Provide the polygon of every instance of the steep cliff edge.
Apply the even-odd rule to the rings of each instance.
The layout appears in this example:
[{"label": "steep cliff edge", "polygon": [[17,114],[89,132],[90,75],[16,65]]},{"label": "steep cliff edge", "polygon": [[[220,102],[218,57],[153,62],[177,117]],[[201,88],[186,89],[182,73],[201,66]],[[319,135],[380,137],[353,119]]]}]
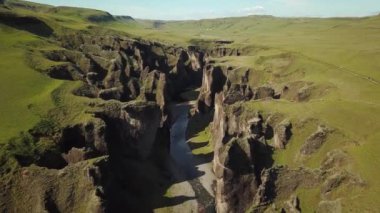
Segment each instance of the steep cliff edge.
[{"label": "steep cliff edge", "polygon": [[[15,98],[23,101],[8,105],[1,118],[13,113],[1,127],[12,130],[12,124],[20,125],[25,121],[31,124],[16,129],[26,130],[3,144],[0,139],[0,211],[11,212],[120,212],[120,210],[131,212],[197,212],[287,212],[299,212],[312,210],[318,212],[368,211],[377,206],[376,169],[375,165],[377,137],[376,130],[378,105],[376,101],[377,84],[375,80],[342,67],[303,55],[305,48],[295,52],[284,50],[295,45],[292,40],[282,48],[277,48],[277,40],[271,47],[248,43],[257,40],[249,38],[239,43],[223,40],[205,41],[207,48],[195,46],[183,47],[135,38],[122,32],[112,30],[116,20],[108,13],[75,8],[53,7],[19,1],[9,1],[3,6],[0,0],[0,22],[2,47],[0,68],[3,73],[1,95],[12,103]],[[153,33],[145,38],[165,36],[171,31],[170,27],[156,26]],[[282,29],[300,24],[269,18],[285,24]],[[179,146],[187,149],[173,149],[173,141]],[[347,25],[337,25],[332,31],[339,30]],[[182,92],[189,92],[193,98],[188,99]],[[179,107],[178,112],[170,108],[173,104]],[[179,174],[183,170],[188,170],[190,175]],[[374,18],[360,20],[362,24]],[[183,160],[185,155],[195,158]],[[183,166],[172,166],[178,156],[176,163]],[[28,113],[35,117],[23,117]],[[312,35],[313,42],[318,35]],[[193,109],[188,109],[195,102]]]},{"label": "steep cliff edge", "polygon": [[[248,102],[241,102],[231,103],[227,97],[230,93],[226,85],[225,90],[215,95],[215,110],[212,125],[212,141],[214,149],[213,169],[217,178],[215,199],[217,212],[262,212],[266,210],[292,212],[296,209],[301,210],[298,204],[291,204],[286,199],[297,194],[300,190],[321,190],[319,202],[322,207],[324,202],[334,201],[333,194],[342,187],[348,186],[361,188],[365,185],[364,181],[358,176],[346,170],[345,166],[334,165],[328,169],[321,164],[319,168],[315,169],[304,166],[293,168],[276,164],[273,158],[274,151],[280,152],[285,148],[293,136],[292,123],[277,113],[270,113],[252,108]],[[327,134],[332,134],[332,130],[320,126],[318,131],[311,135],[300,149],[300,156],[314,153],[326,140]],[[338,156],[332,158],[329,154],[324,162],[335,161],[340,161]],[[302,204],[302,199],[297,198],[297,202]],[[296,161],[303,161],[299,157]]]},{"label": "steep cliff edge", "polygon": [[[1,157],[1,174],[4,181],[0,184],[4,191],[0,197],[0,206],[5,211],[23,211],[30,208],[34,211],[63,212],[83,211],[90,212],[117,212],[121,209],[137,212],[149,212],[164,205],[161,201],[172,179],[169,156],[171,119],[167,106],[174,100],[180,100],[179,95],[189,87],[200,87],[205,61],[205,53],[194,50],[167,46],[154,42],[134,40],[124,36],[105,34],[96,36],[90,32],[79,32],[71,34],[58,35],[55,42],[61,47],[51,50],[34,50],[50,61],[52,65],[44,69],[37,63],[31,63],[34,68],[56,79],[80,82],[79,87],[69,91],[75,95],[90,98],[81,111],[85,113],[86,118],[64,126],[53,116],[47,119],[3,148],[9,155]],[[58,107],[50,112],[66,114],[65,104],[58,91],[53,96]],[[39,191],[33,196],[26,185],[32,186]],[[14,153],[15,145],[22,151]],[[19,145],[26,145],[30,151]],[[21,200],[29,201],[20,205]]]}]

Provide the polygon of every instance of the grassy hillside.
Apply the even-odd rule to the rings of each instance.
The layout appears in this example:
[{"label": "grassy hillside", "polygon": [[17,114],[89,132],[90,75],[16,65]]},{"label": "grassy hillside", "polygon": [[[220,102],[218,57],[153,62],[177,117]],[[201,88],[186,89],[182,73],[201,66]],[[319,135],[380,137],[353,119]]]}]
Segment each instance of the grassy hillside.
[{"label": "grassy hillside", "polygon": [[126,31],[145,37],[170,42],[179,42],[183,44],[191,44],[191,41],[200,39],[205,41],[222,40],[230,40],[235,42],[231,46],[239,47],[252,48],[256,46],[264,46],[270,48],[278,49],[299,54],[303,56],[322,63],[327,63],[366,77],[370,77],[377,81],[380,81],[380,73],[372,70],[378,70],[378,65],[374,59],[380,58],[379,49],[375,47],[379,45],[380,28],[378,27],[380,22],[380,16],[364,18],[340,18],[322,19],[300,18],[279,18],[267,16],[251,16],[253,17],[233,18],[210,20],[190,21],[186,22],[182,21],[167,22],[156,29],[153,22],[143,21],[137,21],[142,24],[136,25],[136,23],[125,24],[117,23],[111,23],[105,26],[111,28]]},{"label": "grassy hillside", "polygon": [[0,112],[0,140],[2,144],[11,137],[17,135],[20,131],[24,131],[30,128],[37,123],[40,117],[48,111],[54,105],[49,94],[62,83],[54,80],[37,72],[28,66],[26,57],[33,53],[27,51],[28,47],[27,44],[33,42],[38,42],[39,40],[36,36],[20,31],[11,28],[0,24],[0,44],[1,48],[0,55],[1,59],[0,64],[1,79],[0,80],[0,95],[1,99]]},{"label": "grassy hillside", "polygon": [[[42,52],[61,48],[54,37],[74,29],[84,29],[93,23],[84,18],[73,18],[69,16],[65,21],[55,19],[59,15],[45,11],[50,10],[50,6],[14,1],[8,1],[5,6],[0,6],[0,75],[0,95],[1,99],[0,106],[0,175],[19,166],[14,156],[21,156],[27,159],[38,159],[40,154],[55,149],[54,143],[48,141],[37,144],[28,133],[31,129],[44,132],[56,131],[63,127],[87,121],[91,119],[90,115],[86,114],[90,100],[72,95],[72,91],[80,86],[82,82],[75,82],[55,80],[46,75],[45,70],[58,63],[48,60],[43,56]],[[70,23],[71,19],[76,21]]]},{"label": "grassy hillside", "polygon": [[[53,91],[64,90],[78,86],[78,83],[73,83],[54,80],[36,70],[44,70],[56,62],[48,61],[41,55],[41,51],[59,49],[59,45],[53,42],[52,37],[62,34],[71,30],[83,30],[90,26],[94,26],[98,22],[114,20],[112,16],[105,12],[101,11],[87,9],[64,7],[53,7],[29,2],[19,1],[6,1],[6,7],[0,6],[0,14],[6,14],[12,18],[19,17],[35,17],[47,24],[45,27],[50,28],[54,33],[49,37],[38,35],[41,30],[40,26],[32,26],[30,29],[23,25],[16,27],[7,22],[0,22],[0,55],[2,59],[0,62],[0,70],[2,78],[0,78],[0,96],[2,99],[0,106],[0,143],[4,143],[9,139],[18,135],[19,132],[26,131],[34,126],[41,118],[46,116],[49,110],[58,107],[53,102]],[[64,96],[72,99],[69,103],[75,104],[75,97],[69,92]],[[70,120],[70,116],[63,119]],[[74,112],[73,117],[77,116]]]},{"label": "grassy hillside", "polygon": [[[377,154],[380,150],[378,143],[380,139],[379,131],[380,109],[380,30],[380,17],[315,19],[307,18],[284,18],[252,16],[248,17],[211,20],[166,22],[158,27],[148,21],[138,21],[134,23],[107,23],[106,27],[121,30],[141,37],[160,40],[164,42],[191,45],[197,42],[206,46],[218,40],[234,41],[224,47],[237,48],[245,52],[244,56],[232,56],[216,59],[218,63],[237,67],[236,74],[249,68],[253,74],[249,80],[252,87],[262,84],[276,85],[278,89],[287,85],[303,88],[311,88],[310,96],[307,101],[298,102],[291,98],[292,94],[279,101],[249,102],[244,104],[250,108],[270,114],[278,114],[293,121],[293,136],[286,150],[274,152],[275,164],[294,167],[305,166],[318,169],[329,152],[337,149],[342,150],[350,156],[351,160],[347,170],[360,176],[367,183],[364,188],[347,187],[330,198],[346,197],[341,200],[344,212],[356,212],[360,209],[370,213],[379,206],[380,183],[377,179],[379,168]],[[304,142],[321,124],[335,129],[334,133],[318,152],[305,159],[300,159],[298,155],[300,148]],[[320,198],[320,189],[299,191],[302,209],[306,212],[313,212]]]}]

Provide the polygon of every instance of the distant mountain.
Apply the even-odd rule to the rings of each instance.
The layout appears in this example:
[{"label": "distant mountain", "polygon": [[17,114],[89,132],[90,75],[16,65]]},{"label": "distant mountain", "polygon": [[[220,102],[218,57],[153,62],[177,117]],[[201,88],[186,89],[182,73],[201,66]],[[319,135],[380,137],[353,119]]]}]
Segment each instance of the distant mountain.
[{"label": "distant mountain", "polygon": [[129,16],[114,16],[116,20],[125,21],[135,21],[135,19],[133,17]]}]

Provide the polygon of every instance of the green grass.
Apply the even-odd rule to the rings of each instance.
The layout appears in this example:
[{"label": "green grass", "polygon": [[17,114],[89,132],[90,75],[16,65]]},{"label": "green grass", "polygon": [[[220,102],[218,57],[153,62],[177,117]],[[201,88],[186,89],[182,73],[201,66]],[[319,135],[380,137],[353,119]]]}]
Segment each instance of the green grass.
[{"label": "green grass", "polygon": [[15,30],[11,28],[0,25],[0,76],[0,95],[1,99],[0,108],[0,143],[3,143],[20,132],[27,130],[35,125],[39,121],[40,117],[53,107],[53,103],[49,94],[63,82],[54,80],[32,69],[27,65],[26,56],[27,43],[39,40],[34,36],[25,32]]},{"label": "green grass", "polygon": [[198,148],[192,149],[192,153],[195,155],[208,154],[213,152],[213,145],[211,142],[210,144],[211,138],[210,126],[208,126],[202,131],[198,133],[193,137],[188,140],[188,143],[190,143],[194,145],[199,144],[206,143],[208,144],[204,145],[203,146]]},{"label": "green grass", "polygon": [[320,192],[318,188],[314,189],[298,189],[296,193],[302,199],[300,202],[300,207],[302,211],[302,212],[309,213],[314,213],[317,208],[319,202],[320,196]]},{"label": "green grass", "polygon": [[[31,33],[0,24],[0,76],[0,96],[2,101],[0,103],[0,171],[1,175],[10,172],[19,166],[20,160],[16,161],[16,158],[22,158],[25,164],[35,163],[42,154],[48,150],[53,151],[58,147],[50,140],[41,139],[39,141],[31,136],[28,131],[44,133],[47,135],[52,135],[59,131],[62,127],[88,121],[93,119],[91,115],[87,113],[89,103],[98,101],[86,98],[74,96],[71,91],[81,86],[82,82],[70,82],[52,79],[46,75],[43,71],[58,63],[49,60],[44,57],[41,51],[46,51],[60,49],[59,45],[50,38],[41,38]],[[22,16],[35,16],[47,22],[55,31],[56,35],[63,32],[61,31],[67,27],[60,24],[48,14],[43,13],[43,11],[32,11],[21,8],[13,8],[12,11]],[[83,20],[75,17],[76,23],[71,28],[83,28],[89,24]],[[38,6],[44,9],[49,9],[49,7],[43,6]],[[64,21],[65,24],[70,25],[70,22]]]},{"label": "green grass", "polygon": [[189,119],[189,121],[187,129],[187,141],[194,155],[198,155],[209,154],[213,152],[213,145],[211,142],[211,128],[210,123],[212,119],[213,114],[212,113],[209,113],[205,114],[197,114],[193,116]]}]

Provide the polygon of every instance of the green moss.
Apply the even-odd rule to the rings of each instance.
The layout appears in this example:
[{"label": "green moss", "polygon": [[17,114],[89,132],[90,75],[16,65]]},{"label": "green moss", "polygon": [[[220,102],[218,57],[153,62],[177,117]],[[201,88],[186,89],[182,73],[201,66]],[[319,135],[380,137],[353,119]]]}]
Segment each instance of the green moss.
[{"label": "green moss", "polygon": [[311,213],[315,212],[316,209],[320,200],[320,189],[318,188],[315,188],[311,189],[298,189],[296,192],[297,195],[300,201],[300,207],[302,211],[302,212]]},{"label": "green moss", "polygon": [[4,175],[21,166],[28,166],[36,163],[47,153],[55,153],[58,155],[60,154],[60,150],[56,143],[51,140],[47,138],[41,138],[39,139],[33,136],[30,133],[22,132],[17,136],[12,138],[5,144],[0,148],[0,152],[1,156],[0,161],[0,176]]},{"label": "green moss", "polygon": [[199,144],[206,143],[206,144],[199,148],[192,149],[192,153],[195,155],[208,154],[213,152],[213,145],[211,142],[211,134],[210,130],[211,130],[210,126],[207,127],[202,131],[196,134],[195,137],[189,139],[188,142],[194,145]]},{"label": "green moss", "polygon": [[213,113],[210,113],[206,114],[198,114],[190,118],[189,121],[187,129],[187,134],[188,144],[189,144],[193,154],[196,155],[209,154],[213,152],[213,145],[211,142],[211,128],[210,123],[213,117]]},{"label": "green moss", "polygon": [[47,136],[52,135],[60,130],[59,125],[55,120],[48,118],[43,118],[31,129],[31,133],[35,135],[42,135]]}]

